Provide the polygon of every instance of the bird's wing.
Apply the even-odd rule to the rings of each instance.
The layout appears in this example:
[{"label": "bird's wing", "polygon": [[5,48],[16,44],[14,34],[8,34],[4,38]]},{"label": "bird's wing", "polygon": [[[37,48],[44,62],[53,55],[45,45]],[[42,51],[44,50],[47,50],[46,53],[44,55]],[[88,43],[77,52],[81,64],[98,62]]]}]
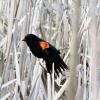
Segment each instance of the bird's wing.
[{"label": "bird's wing", "polygon": [[53,46],[49,43],[45,41],[44,42],[43,40],[39,42],[39,45],[42,50],[45,50],[49,48],[54,51],[58,53],[59,55],[60,53],[60,51],[58,50]]},{"label": "bird's wing", "polygon": [[52,62],[48,60],[45,60],[47,70],[50,74],[52,71]]},{"label": "bird's wing", "polygon": [[52,47],[54,46],[49,45],[49,48],[45,49],[44,48],[46,62],[46,65],[49,69],[49,66],[51,70],[52,72],[52,65],[50,66],[49,65],[50,61],[52,63],[54,63],[54,68],[55,72],[59,77],[59,72],[62,73],[62,70],[67,69],[68,69],[68,67],[64,62],[62,58],[60,57],[59,53],[56,48]]},{"label": "bird's wing", "polygon": [[50,48],[49,47],[49,43],[44,41],[40,41],[39,44],[39,45],[41,48],[42,49]]}]

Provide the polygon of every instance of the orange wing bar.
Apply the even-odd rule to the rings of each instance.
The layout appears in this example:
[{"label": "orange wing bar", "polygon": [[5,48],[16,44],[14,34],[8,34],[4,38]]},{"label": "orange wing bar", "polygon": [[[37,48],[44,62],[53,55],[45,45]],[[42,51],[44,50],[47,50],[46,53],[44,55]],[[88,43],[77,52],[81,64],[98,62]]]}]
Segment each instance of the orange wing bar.
[{"label": "orange wing bar", "polygon": [[49,44],[46,42],[43,41],[39,43],[40,47],[43,49],[49,48]]}]

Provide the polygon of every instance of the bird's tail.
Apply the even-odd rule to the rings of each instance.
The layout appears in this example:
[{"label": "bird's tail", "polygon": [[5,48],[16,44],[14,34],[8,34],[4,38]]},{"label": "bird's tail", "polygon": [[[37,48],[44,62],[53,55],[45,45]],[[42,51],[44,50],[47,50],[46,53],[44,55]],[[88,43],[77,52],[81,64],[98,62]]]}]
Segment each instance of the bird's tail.
[{"label": "bird's tail", "polygon": [[68,69],[68,67],[62,59],[61,58],[60,64],[63,70],[66,69]]},{"label": "bird's tail", "polygon": [[63,71],[66,69],[68,69],[68,67],[65,63],[61,58],[59,55],[57,58],[58,59],[53,62],[47,60],[45,61],[46,63],[47,70],[51,75],[53,63],[54,63],[54,70],[57,76],[59,76],[59,72],[60,73],[62,74],[62,70]]},{"label": "bird's tail", "polygon": [[58,59],[59,60],[55,62],[54,65],[54,69],[57,75],[58,77],[59,75],[59,71],[62,75],[62,70],[65,71],[63,70],[68,69],[68,67],[65,63],[61,58],[60,56]]}]

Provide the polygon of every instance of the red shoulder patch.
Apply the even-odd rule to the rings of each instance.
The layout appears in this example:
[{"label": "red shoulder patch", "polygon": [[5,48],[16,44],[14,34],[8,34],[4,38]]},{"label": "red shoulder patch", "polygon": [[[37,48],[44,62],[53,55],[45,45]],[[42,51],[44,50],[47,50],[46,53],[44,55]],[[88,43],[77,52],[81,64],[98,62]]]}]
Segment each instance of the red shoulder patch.
[{"label": "red shoulder patch", "polygon": [[40,47],[43,49],[49,48],[49,44],[46,42],[42,41],[40,42],[39,43]]}]

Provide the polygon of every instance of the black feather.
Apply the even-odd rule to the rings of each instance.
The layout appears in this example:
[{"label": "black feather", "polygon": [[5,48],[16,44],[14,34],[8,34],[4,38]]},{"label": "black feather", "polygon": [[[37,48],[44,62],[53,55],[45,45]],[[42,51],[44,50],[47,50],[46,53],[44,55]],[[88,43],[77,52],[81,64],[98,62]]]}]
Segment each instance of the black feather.
[{"label": "black feather", "polygon": [[[53,46],[49,43],[32,34],[29,34],[25,36],[24,40],[27,44],[34,56],[36,56],[36,57],[44,59],[46,63],[47,70],[50,74],[52,71],[52,66],[54,62],[54,68],[55,72],[57,75],[58,77],[60,72],[62,75],[62,70],[68,69],[68,67],[64,62],[60,56],[60,54],[59,50],[58,50]],[[46,43],[48,43],[49,47],[48,45],[48,48],[42,49],[40,45],[39,45],[42,41]]]}]

